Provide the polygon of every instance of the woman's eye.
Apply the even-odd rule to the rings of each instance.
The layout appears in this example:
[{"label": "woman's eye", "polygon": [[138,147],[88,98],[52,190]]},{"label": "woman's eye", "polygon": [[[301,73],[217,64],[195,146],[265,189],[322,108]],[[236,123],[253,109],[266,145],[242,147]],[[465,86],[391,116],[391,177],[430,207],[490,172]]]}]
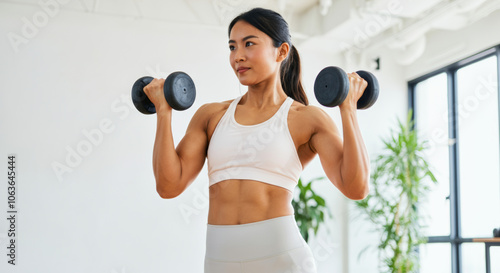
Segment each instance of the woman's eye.
[{"label": "woman's eye", "polygon": [[[254,45],[254,43],[253,42],[249,42],[249,41],[245,43],[245,46]],[[229,49],[230,51],[234,50],[235,47],[231,45],[230,47],[229,45]]]}]

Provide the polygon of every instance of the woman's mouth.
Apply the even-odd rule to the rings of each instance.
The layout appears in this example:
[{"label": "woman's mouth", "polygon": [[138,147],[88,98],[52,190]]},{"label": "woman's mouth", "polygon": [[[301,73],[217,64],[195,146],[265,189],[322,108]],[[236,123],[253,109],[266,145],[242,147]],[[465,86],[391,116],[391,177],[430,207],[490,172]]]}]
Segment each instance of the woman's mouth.
[{"label": "woman's mouth", "polygon": [[237,71],[239,73],[243,73],[250,69],[251,68],[244,67],[240,67],[242,68],[238,68]]}]

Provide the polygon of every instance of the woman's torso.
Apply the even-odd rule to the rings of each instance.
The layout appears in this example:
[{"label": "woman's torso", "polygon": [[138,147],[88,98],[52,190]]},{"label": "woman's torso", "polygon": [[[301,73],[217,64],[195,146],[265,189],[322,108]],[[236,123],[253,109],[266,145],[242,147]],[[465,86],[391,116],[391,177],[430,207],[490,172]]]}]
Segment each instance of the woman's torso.
[{"label": "woman's torso", "polygon": [[[293,214],[293,209],[291,202],[293,197],[291,192],[284,188],[277,186],[253,180],[229,179],[217,183],[209,187],[209,205],[208,224],[219,225],[232,225],[249,223],[287,215]],[[294,101],[288,113],[288,127],[302,166],[304,166],[313,159],[314,155],[313,151],[309,147],[308,142],[313,132],[312,124],[307,121],[307,116],[300,113],[306,106],[298,102]],[[234,115],[236,122],[242,125],[251,125],[260,123],[270,119],[278,110],[279,104],[273,109],[269,109],[264,112],[251,111],[244,105],[237,105],[237,109]],[[214,108],[211,115],[208,120],[207,129],[207,135],[209,142],[217,125],[233,100],[223,102],[213,104]]]}]

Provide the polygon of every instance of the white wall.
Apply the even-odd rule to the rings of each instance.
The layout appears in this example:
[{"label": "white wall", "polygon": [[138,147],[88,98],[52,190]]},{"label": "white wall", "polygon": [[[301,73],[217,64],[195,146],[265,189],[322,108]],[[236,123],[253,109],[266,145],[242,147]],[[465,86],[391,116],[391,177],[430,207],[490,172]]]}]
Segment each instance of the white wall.
[{"label": "white wall", "polygon": [[[8,41],[15,35],[21,35],[26,24],[22,18],[29,20],[42,9],[34,6],[0,3],[0,27],[1,33],[0,92],[0,165],[7,166],[7,154],[16,153],[18,161],[17,267],[7,265],[6,178],[2,178],[0,200],[2,214],[0,228],[0,272],[181,272],[202,272],[205,249],[205,237],[208,208],[208,181],[205,167],[195,182],[180,197],[170,200],[161,199],[156,192],[151,160],[156,127],[156,117],[143,115],[136,111],[130,100],[130,88],[136,79],[144,75],[163,77],[176,70],[186,71],[194,79],[197,89],[197,99],[191,109],[173,114],[173,133],[176,144],[180,141],[195,110],[204,103],[234,98],[244,92],[229,66],[226,28],[185,25],[149,20],[137,20],[61,10],[35,33],[17,46]],[[377,262],[374,252],[357,261],[356,256],[366,243],[377,240],[376,234],[370,232],[365,222],[353,218],[352,201],[344,197],[331,183],[316,184],[315,189],[323,194],[334,214],[334,219],[328,221],[331,233],[321,230],[319,236],[309,241],[321,272],[372,272]],[[387,135],[388,128],[394,126],[396,116],[403,117],[407,109],[406,79],[417,72],[402,69],[392,60],[390,51],[380,52],[382,70],[374,72],[382,85],[379,100],[370,110],[359,111],[358,118],[367,149],[372,157],[381,150],[380,137]],[[315,77],[325,65],[343,66],[343,58],[328,53],[323,44],[317,48],[298,48],[302,58],[303,80],[311,104],[318,105],[312,91]],[[316,157],[303,173],[304,181],[325,173]],[[338,109],[328,109],[340,130],[342,126]],[[57,175],[53,164],[65,165],[70,171]],[[72,151],[88,152],[79,159]]]}]

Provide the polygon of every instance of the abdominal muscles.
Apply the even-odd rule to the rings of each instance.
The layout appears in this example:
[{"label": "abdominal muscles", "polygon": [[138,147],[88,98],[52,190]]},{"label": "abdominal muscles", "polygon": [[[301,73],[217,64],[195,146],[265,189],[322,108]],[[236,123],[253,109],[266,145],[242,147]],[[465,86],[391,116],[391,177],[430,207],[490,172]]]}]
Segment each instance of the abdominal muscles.
[{"label": "abdominal muscles", "polygon": [[260,221],[282,216],[290,215],[294,213],[291,203],[293,196],[287,189],[277,186],[258,181],[250,180],[231,179],[216,183],[209,188],[209,207],[208,224],[217,225],[233,225],[242,224]]}]

